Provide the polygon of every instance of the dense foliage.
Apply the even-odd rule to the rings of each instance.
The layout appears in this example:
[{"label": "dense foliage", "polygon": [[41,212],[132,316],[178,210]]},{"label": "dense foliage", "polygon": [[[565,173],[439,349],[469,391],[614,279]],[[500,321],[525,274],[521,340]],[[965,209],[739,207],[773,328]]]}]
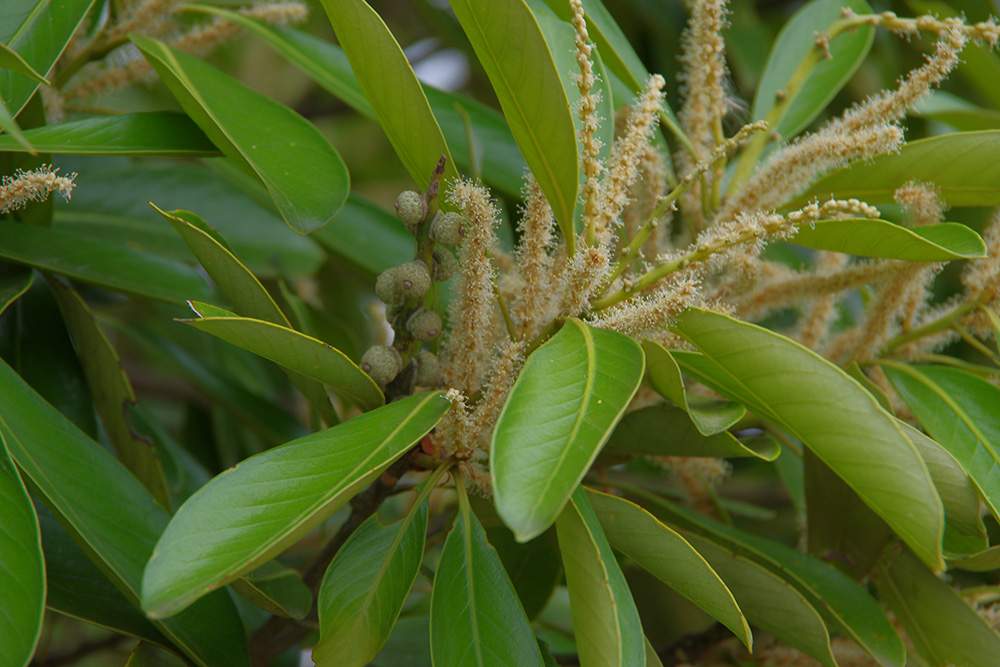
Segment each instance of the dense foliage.
[{"label": "dense foliage", "polygon": [[[811,0],[791,14],[741,1],[630,2],[606,8],[597,0],[450,0],[450,10],[419,2],[379,14],[363,0],[323,0],[313,13],[301,2],[187,5],[170,0],[5,0],[0,11],[0,641],[0,665],[97,664],[293,665],[308,655],[319,665],[656,665],[660,664],[995,665],[1000,655],[1000,526],[1000,213],[1000,99],[995,88],[1000,30],[981,3],[911,3],[912,19],[854,0]],[[472,72],[467,95],[422,85],[395,35],[434,32]],[[240,31],[312,81],[295,100],[275,100],[292,69],[262,74],[219,45]]]}]

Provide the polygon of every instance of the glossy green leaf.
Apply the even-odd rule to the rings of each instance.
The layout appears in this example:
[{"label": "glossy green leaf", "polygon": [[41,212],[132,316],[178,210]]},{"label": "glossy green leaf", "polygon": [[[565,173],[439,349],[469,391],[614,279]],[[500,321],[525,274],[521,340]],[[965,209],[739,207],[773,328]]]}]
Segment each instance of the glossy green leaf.
[{"label": "glossy green leaf", "polygon": [[712,541],[694,534],[684,535],[691,544],[719,574],[731,590],[743,612],[754,626],[811,656],[827,667],[836,667],[837,663],[832,653],[829,634],[818,612],[793,586],[754,562]]},{"label": "glossy green leaf", "polygon": [[[943,508],[926,467],[915,448],[892,418],[867,391],[847,374],[807,348],[759,326],[744,323],[727,316],[693,308],[677,318],[675,330],[693,344],[704,356],[675,354],[683,369],[723,394],[741,401],[760,415],[776,423],[810,448],[910,545],[932,567],[943,567],[941,544],[944,527]],[[685,359],[698,362],[697,373]]]},{"label": "glossy green leaf", "polygon": [[0,278],[0,314],[30,289],[34,281],[34,273],[31,268],[19,266],[8,266],[0,270],[3,274]]},{"label": "glossy green leaf", "polygon": [[746,410],[743,404],[689,395],[686,391],[680,369],[670,354],[661,346],[646,340],[643,344],[643,350],[646,357],[646,382],[658,393],[685,411],[699,432],[705,436],[711,436],[725,432],[744,417]]},{"label": "glossy green leaf", "polygon": [[983,379],[958,369],[938,366],[912,366],[894,362],[883,362],[883,368],[894,387],[920,421],[928,433],[962,465],[981,493],[983,499],[995,517],[1000,517],[1000,411],[996,410],[1000,402],[1000,389]]},{"label": "glossy green leaf", "polygon": [[921,656],[933,665],[992,665],[1000,653],[1000,638],[983,617],[967,604],[950,584],[941,580],[925,567],[909,550],[904,549],[884,561],[877,583],[879,594],[893,612]]},{"label": "glossy green leaf", "polygon": [[576,319],[570,319],[558,333],[530,356],[511,391],[494,430],[491,451],[491,473],[497,512],[520,541],[526,541],[542,533],[553,523],[596,457],[637,390],[643,371],[643,352],[632,339],[615,332],[593,328]]},{"label": "glossy green leaf", "polygon": [[[49,153],[86,155],[107,154],[138,156],[196,157],[219,155],[219,150],[187,115],[169,112],[147,112],[81,120],[26,130],[24,136],[36,150]],[[0,151],[24,151],[25,147],[11,137],[0,135]]]},{"label": "glossy green leaf", "polygon": [[[554,542],[554,536],[550,531],[525,543],[518,543],[512,532],[497,519],[494,525],[485,526],[488,541],[496,550],[529,620],[534,620],[550,600],[555,589],[560,582],[562,573],[559,555]],[[485,517],[482,522],[487,523]]]},{"label": "glossy green leaf", "polygon": [[413,235],[407,232],[398,219],[383,208],[360,196],[352,193],[340,214],[328,225],[314,234],[313,238],[330,251],[376,275],[391,267],[410,261],[414,256],[415,243]]},{"label": "glossy green leaf", "polygon": [[854,218],[850,219],[818,221],[812,227],[802,226],[796,234],[789,238],[788,242],[815,249],[841,252],[858,256],[899,259],[915,261],[941,261],[985,257],[986,249],[984,242],[975,231],[965,225],[957,223],[945,223],[912,228],[908,228],[880,219]]},{"label": "glossy green leaf", "polygon": [[[0,16],[0,42],[17,52],[26,63],[37,72],[46,76],[59,57],[94,3],[94,0],[4,0],[3,12]],[[15,117],[19,114],[39,86],[38,82],[23,74],[0,66],[0,98]]]},{"label": "glossy green leaf", "polygon": [[257,177],[267,188],[284,220],[296,233],[305,234],[322,227],[334,217],[346,200],[349,189],[349,175],[342,159],[326,138],[310,123],[288,108],[258,93],[194,57],[155,40],[133,34],[130,38],[147,59],[187,113],[223,153],[248,173]]},{"label": "glossy green leaf", "polygon": [[569,594],[573,620],[573,630],[582,667],[642,667],[645,663],[645,644],[640,618],[627,583],[583,487],[578,487],[556,522],[556,526]]},{"label": "glossy green leaf", "polygon": [[542,661],[538,646],[519,600],[495,550],[487,541],[484,529],[470,508],[466,495],[460,491],[459,512],[445,542],[434,578],[431,600],[430,626],[431,654],[435,667],[490,667],[494,665],[542,666]]},{"label": "glossy green leaf", "polygon": [[124,667],[183,667],[186,663],[171,652],[146,642],[140,642],[131,653],[126,662]]},{"label": "glossy green leaf", "polygon": [[935,90],[910,113],[919,118],[924,118],[948,124],[959,131],[966,132],[996,129],[1000,128],[1000,111],[977,106],[961,97],[939,90]]},{"label": "glossy green leaf", "polygon": [[18,150],[30,153],[32,155],[36,155],[38,151],[25,136],[17,122],[11,115],[7,107],[2,98],[0,98],[0,131],[7,133],[0,136],[0,140],[8,142]]},{"label": "glossy green leaf", "polygon": [[501,0],[485,3],[468,0],[455,0],[451,6],[488,76],[523,156],[549,203],[571,253],[575,237],[573,215],[578,187],[577,143],[572,112],[562,81],[562,73],[556,68],[554,58],[535,17],[522,0]]},{"label": "glossy green leaf", "polygon": [[870,393],[887,412],[893,412],[891,402],[883,389],[873,382],[865,373],[861,368],[857,361],[851,361],[844,369],[846,373],[856,380]]},{"label": "glossy green leaf", "polygon": [[0,67],[26,76],[41,84],[51,84],[44,76],[40,74],[16,51],[5,44],[0,43]]},{"label": "glossy green leaf", "polygon": [[893,203],[894,191],[907,182],[915,180],[926,183],[934,183],[938,193],[951,206],[994,206],[1000,204],[1000,190],[995,186],[1000,176],[1000,166],[994,158],[1000,148],[1000,130],[948,134],[906,143],[897,153],[880,156],[868,161],[851,165],[824,177],[785,206],[789,208],[797,208],[817,198],[822,201],[834,197],[840,199],[855,197],[872,204]]},{"label": "glossy green leaf", "polygon": [[744,443],[727,431],[706,437],[699,432],[687,413],[680,409],[666,404],[660,404],[643,408],[627,413],[618,424],[603,450],[603,454],[609,455],[614,454],[699,457],[754,457],[769,461],[776,459],[781,451],[778,443],[771,439],[749,439]]},{"label": "glossy green leaf", "polygon": [[48,281],[56,297],[85,375],[94,403],[108,437],[120,460],[146,488],[158,503],[169,511],[171,504],[161,463],[153,443],[137,435],[127,420],[126,408],[136,403],[136,397],[117,351],[97,322],[89,306],[69,283],[51,275]]},{"label": "glossy green leaf", "polygon": [[952,560],[948,561],[949,570],[953,568],[976,572],[987,572],[1000,569],[1000,545],[991,547],[980,552]]},{"label": "glossy green leaf", "polygon": [[971,554],[985,550],[988,546],[987,534],[980,512],[980,496],[979,491],[969,474],[954,456],[943,446],[909,425],[901,422],[900,426],[917,448],[926,464],[943,503],[946,518],[944,540],[944,549],[951,559],[957,554]]},{"label": "glossy green leaf", "polygon": [[[290,322],[260,282],[233,253],[227,242],[211,227],[197,215],[186,211],[165,212],[150,204],[158,212],[172,225],[198,259],[202,266],[222,293],[241,313],[282,328],[289,328]],[[315,380],[290,368],[289,378],[317,410],[329,426],[338,423],[339,418],[331,403],[324,387]],[[362,387],[371,382],[370,378],[358,379]],[[377,400],[377,405],[385,401]]]},{"label": "glossy green leaf", "polygon": [[[90,439],[50,406],[18,377],[6,363],[0,363],[0,429],[13,458],[61,521],[129,601],[137,602],[143,567],[169,517],[141,484],[103,447]],[[220,592],[203,600],[182,615],[156,624],[158,629],[197,664],[206,667],[247,667],[250,663],[243,626],[228,593]]]},{"label": "glossy green leaf", "polygon": [[380,474],[434,426],[450,405],[439,391],[410,397],[371,411],[339,425],[258,454],[221,473],[182,505],[161,537],[144,573],[142,591],[143,608],[153,619],[175,614],[198,598],[266,562],[303,536]]},{"label": "glossy green leaf", "polygon": [[284,326],[257,319],[240,317],[230,312],[227,316],[220,316],[224,311],[213,307],[214,313],[206,308],[207,304],[191,301],[191,306],[202,319],[181,320],[189,325],[274,362],[288,369],[318,380],[328,385],[340,394],[351,399],[367,410],[384,404],[384,398],[376,383],[343,353],[321,341]]},{"label": "glossy green leaf", "polygon": [[731,592],[713,569],[684,538],[641,507],[627,500],[587,489],[588,498],[609,542],[615,549],[658,578],[730,629],[743,644],[752,649],[752,634],[745,618]]},{"label": "glossy green leaf", "polygon": [[365,667],[380,650],[389,636],[415,580],[422,562],[428,521],[428,505],[422,498],[401,520],[385,526],[375,514],[356,529],[340,549],[324,575],[317,601],[320,626],[320,639],[313,650],[312,657],[318,666]]},{"label": "glossy green leaf", "polygon": [[340,43],[376,117],[411,177],[422,189],[426,189],[439,158],[446,157],[444,187],[454,183],[458,174],[447,145],[421,86],[400,46],[377,13],[363,0],[321,0]]},{"label": "glossy green leaf", "polygon": [[113,291],[176,303],[183,303],[188,299],[210,300],[211,292],[203,278],[190,267],[148,253],[136,251],[126,247],[99,242],[77,233],[34,225],[0,221],[0,259],[27,265],[60,274]]},{"label": "glossy green leaf", "polygon": [[875,30],[867,25],[840,33],[829,44],[829,58],[819,58],[802,80],[793,82],[798,86],[793,95],[781,104],[780,113],[777,118],[770,117],[778,99],[778,93],[792,83],[792,77],[803,60],[815,46],[816,34],[827,31],[842,15],[842,9],[846,7],[858,14],[869,14],[873,11],[865,0],[813,0],[802,7],[782,28],[772,47],[755,94],[751,115],[754,120],[769,119],[771,131],[777,132],[783,139],[790,139],[807,127],[827,106],[837,93],[841,90],[864,60],[873,42]]},{"label": "glossy green leaf", "polygon": [[[663,520],[687,531],[692,531],[733,552],[746,557],[795,587],[823,617],[827,624],[853,639],[881,664],[887,667],[902,667],[906,660],[905,648],[880,606],[863,587],[829,564],[772,540],[756,536],[712,520],[699,513],[646,492],[631,490],[651,510]],[[719,571],[725,582],[729,580]]]},{"label": "glossy green leaf", "polygon": [[276,561],[270,561],[231,583],[232,590],[259,608],[276,615],[298,619],[304,618],[312,605],[312,594],[303,582],[298,572],[282,565]]},{"label": "glossy green leaf", "polygon": [[0,665],[7,667],[21,667],[29,662],[39,638],[42,625],[46,587],[38,520],[23,482],[7,450],[2,433],[0,433],[0,608],[3,612],[0,616]]}]

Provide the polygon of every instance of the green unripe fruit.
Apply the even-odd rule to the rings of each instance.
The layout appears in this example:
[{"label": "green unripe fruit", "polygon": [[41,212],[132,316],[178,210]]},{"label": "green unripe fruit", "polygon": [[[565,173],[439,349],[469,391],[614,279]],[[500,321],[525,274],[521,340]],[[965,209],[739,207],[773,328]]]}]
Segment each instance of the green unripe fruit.
[{"label": "green unripe fruit", "polygon": [[431,278],[426,264],[420,260],[416,260],[399,265],[395,271],[396,285],[400,295],[405,299],[419,299],[427,292],[431,284]]},{"label": "green unripe fruit", "polygon": [[435,282],[444,282],[454,275],[458,268],[458,262],[450,251],[442,247],[435,247],[433,251],[433,259],[434,257],[432,277]]},{"label": "green unripe fruit", "polygon": [[452,247],[458,245],[463,239],[468,221],[463,215],[453,212],[446,212],[434,217],[430,224],[429,233],[430,238],[437,243],[447,247]]},{"label": "green unripe fruit", "polygon": [[423,198],[419,193],[412,191],[404,191],[398,196],[394,206],[398,217],[406,226],[411,233],[415,232],[417,227],[427,214],[427,205]]},{"label": "green unripe fruit", "polygon": [[407,322],[407,328],[411,335],[417,340],[424,342],[432,340],[440,334],[443,324],[441,318],[435,311],[422,308],[412,314]]},{"label": "green unripe fruit", "polygon": [[375,289],[376,295],[380,301],[388,305],[393,305],[399,302],[402,296],[399,286],[399,279],[397,275],[399,267],[392,267],[381,273],[377,278]]},{"label": "green unripe fruit", "polygon": [[364,354],[359,365],[361,369],[380,385],[384,387],[396,377],[402,368],[402,360],[398,351],[394,348],[382,345],[377,345],[369,348]]},{"label": "green unripe fruit", "polygon": [[417,368],[416,385],[427,387],[435,387],[441,382],[441,372],[439,360],[434,354],[427,350],[421,350],[416,357]]}]

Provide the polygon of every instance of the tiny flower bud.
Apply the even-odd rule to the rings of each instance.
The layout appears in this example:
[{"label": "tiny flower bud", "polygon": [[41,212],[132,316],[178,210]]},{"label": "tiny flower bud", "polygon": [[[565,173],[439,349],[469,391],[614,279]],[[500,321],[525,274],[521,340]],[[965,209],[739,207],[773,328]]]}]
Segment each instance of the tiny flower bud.
[{"label": "tiny flower bud", "polygon": [[434,217],[430,224],[429,233],[430,238],[439,244],[448,247],[453,247],[459,244],[464,236],[468,222],[464,216],[458,213],[452,212],[446,212]]},{"label": "tiny flower bud", "polygon": [[382,345],[377,345],[369,348],[362,357],[359,367],[381,386],[385,386],[394,379],[401,369],[402,361],[399,352],[394,348]]},{"label": "tiny flower bud", "polygon": [[395,207],[397,215],[411,233],[415,232],[417,227],[427,213],[427,205],[423,198],[419,193],[412,191],[405,191],[399,194],[395,203]]},{"label": "tiny flower bud", "polygon": [[440,334],[442,327],[442,322],[441,318],[435,311],[421,308],[411,315],[407,323],[407,328],[412,336],[417,340],[425,342],[433,339]]},{"label": "tiny flower bud", "polygon": [[394,305],[400,301],[402,295],[399,286],[399,280],[397,275],[399,267],[392,267],[383,272],[377,277],[375,289],[376,295],[380,301],[388,305]]},{"label": "tiny flower bud", "polygon": [[435,282],[443,282],[452,277],[458,268],[458,262],[450,251],[443,247],[434,247],[433,253],[434,263],[433,261],[432,277]]},{"label": "tiny flower bud", "polygon": [[430,288],[431,280],[427,265],[422,261],[416,260],[397,266],[395,275],[397,288],[402,297],[408,299],[420,299]]},{"label": "tiny flower bud", "polygon": [[438,385],[441,379],[441,372],[439,360],[434,354],[427,350],[421,350],[416,357],[417,369],[416,384],[420,386],[429,387],[434,387]]}]

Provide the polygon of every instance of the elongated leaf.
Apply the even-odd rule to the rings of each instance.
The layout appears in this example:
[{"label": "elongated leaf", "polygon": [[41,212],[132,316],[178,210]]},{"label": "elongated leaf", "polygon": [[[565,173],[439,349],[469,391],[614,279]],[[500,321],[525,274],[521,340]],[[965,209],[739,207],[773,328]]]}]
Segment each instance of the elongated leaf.
[{"label": "elongated leaf", "polygon": [[893,385],[930,435],[948,451],[965,469],[982,494],[983,499],[995,517],[1000,517],[1000,413],[997,408],[1000,403],[1000,389],[983,379],[961,370],[947,367],[911,366],[888,361],[883,367]]},{"label": "elongated leaf", "polygon": [[909,544],[932,567],[943,567],[941,544],[944,527],[943,508],[926,467],[915,448],[888,413],[884,411],[867,391],[840,369],[804,347],[766,329],[707,311],[692,309],[679,316],[675,329],[705,355],[691,355],[690,361],[699,361],[698,374],[677,354],[683,368],[725,395],[739,399],[760,415],[775,422],[809,447]]},{"label": "elongated leaf", "polygon": [[880,595],[899,621],[923,658],[933,665],[988,665],[993,663],[1000,652],[1000,637],[979,614],[966,603],[951,585],[939,579],[922,564],[909,550],[904,549],[884,562],[877,584]]},{"label": "elongated leaf", "polygon": [[904,431],[917,448],[926,464],[943,503],[946,517],[944,540],[944,550],[953,558],[958,554],[972,554],[985,550],[988,546],[987,534],[980,512],[980,493],[967,471],[947,449],[921,432],[905,423],[899,423]]},{"label": "elongated leaf", "polygon": [[130,382],[122,367],[118,353],[96,321],[88,305],[71,285],[53,276],[49,276],[49,283],[57,299],[89,386],[94,403],[108,436],[120,460],[136,477],[164,509],[170,510],[170,499],[163,470],[154,445],[136,434],[126,419],[126,408],[135,404],[136,398]]},{"label": "elongated leaf", "polygon": [[429,185],[432,173],[440,157],[446,157],[444,182],[451,185],[458,175],[447,145],[421,86],[399,45],[378,14],[363,0],[322,0],[339,42],[351,64],[358,81],[379,122],[411,177],[424,190]]},{"label": "elongated leaf", "polygon": [[645,645],[640,619],[630,591],[596,515],[583,488],[579,486],[555,523],[569,591],[573,622],[573,628],[582,667],[642,667],[645,663]]},{"label": "elongated leaf", "polygon": [[3,612],[0,616],[0,666],[20,667],[30,662],[41,631],[46,587],[38,520],[21,478],[7,450],[2,433],[0,433],[0,608]]},{"label": "elongated leaf", "polygon": [[770,130],[777,132],[783,139],[790,139],[801,131],[824,110],[865,59],[874,39],[874,29],[867,25],[841,33],[829,43],[829,58],[821,58],[810,70],[794,94],[783,103],[778,118],[768,118],[779,98],[778,93],[786,88],[800,63],[815,46],[816,34],[826,32],[842,15],[842,9],[846,7],[858,14],[871,14],[872,8],[863,0],[813,0],[802,7],[783,27],[772,47],[755,94],[751,115],[756,120],[768,119],[771,124]]},{"label": "elongated leaf", "polygon": [[2,270],[4,275],[0,278],[0,315],[14,302],[18,299],[30,289],[34,280],[34,272],[28,267],[14,266],[16,267],[6,267]]},{"label": "elongated leaf", "polygon": [[210,300],[211,292],[203,278],[190,267],[163,259],[153,254],[135,251],[126,247],[97,242],[80,234],[28,224],[0,222],[0,259],[27,265],[57,273],[114,291],[175,303],[183,303],[190,298]]},{"label": "elongated leaf", "polygon": [[[43,496],[46,502],[112,581],[131,601],[138,602],[142,569],[168,519],[167,514],[138,481],[104,448],[90,439],[50,406],[18,377],[6,363],[0,363],[0,429],[13,458]],[[220,592],[203,600],[182,615],[155,625],[197,665],[245,667],[250,663],[243,626],[228,594]]]},{"label": "elongated leaf", "polygon": [[[25,131],[24,136],[36,150],[50,153],[87,155],[108,154],[138,156],[194,157],[220,155],[219,150],[187,115],[169,112],[146,112],[74,121]],[[22,151],[26,149],[11,137],[0,135],[0,151]]]},{"label": "elongated leaf", "polygon": [[28,152],[32,155],[37,155],[38,151],[25,136],[17,122],[11,115],[7,107],[2,98],[0,98],[0,130],[7,134],[0,135],[0,139],[8,141],[20,151]]},{"label": "elongated leaf", "polygon": [[984,257],[986,253],[985,244],[976,232],[964,225],[957,223],[945,223],[913,228],[906,228],[881,219],[856,218],[852,219],[819,221],[812,227],[801,227],[796,235],[787,240],[792,243],[815,249],[840,252],[867,257],[902,259],[914,261],[940,261]]},{"label": "elongated leaf", "polygon": [[312,594],[303,582],[301,577],[297,571],[285,567],[276,561],[270,561],[232,583],[232,590],[259,608],[276,615],[298,619],[304,618],[312,605]]},{"label": "elongated leaf", "polygon": [[313,238],[330,251],[376,275],[391,267],[410,261],[414,256],[414,238],[401,224],[398,219],[374,203],[356,194],[352,193],[339,216],[328,225],[314,234]]},{"label": "elongated leaf", "polygon": [[542,661],[538,646],[517,596],[496,552],[486,539],[485,533],[463,494],[458,515],[445,542],[432,589],[430,623],[431,651],[434,667],[489,667],[493,665],[521,665],[541,667]]},{"label": "elongated leaf", "polygon": [[[0,42],[16,52],[36,72],[46,75],[59,57],[93,4],[93,0],[5,0],[0,21]],[[14,118],[18,115],[40,84],[26,75],[0,66],[0,100],[4,101]]]},{"label": "elongated leaf", "polygon": [[543,611],[561,580],[561,562],[555,544],[554,535],[548,532],[526,543],[518,543],[512,532],[498,520],[489,524],[477,508],[477,516],[481,517],[485,527],[488,541],[496,550],[529,620],[533,620]]},{"label": "elongated leaf", "polygon": [[1000,569],[1000,546],[993,546],[978,553],[948,561],[949,569],[954,568],[970,571],[979,572],[987,572]]},{"label": "elongated leaf", "polygon": [[250,89],[195,57],[172,48],[161,42],[133,34],[131,38],[191,118],[223,153],[248,173],[257,177],[267,188],[286,223],[297,233],[305,234],[322,227],[334,217],[345,201],[349,190],[349,175],[341,157],[322,134],[310,123],[286,107]]},{"label": "elongated leaf", "polygon": [[642,344],[646,359],[646,382],[658,393],[685,411],[699,432],[705,436],[712,436],[726,431],[742,419],[746,411],[743,404],[688,395],[685,389],[680,369],[673,357],[664,350],[662,346],[647,341]]},{"label": "elongated leaf", "polygon": [[183,667],[185,662],[172,653],[160,648],[155,645],[144,642],[140,642],[129,656],[124,667]]},{"label": "elongated leaf", "polygon": [[4,68],[24,75],[41,84],[47,84],[51,83],[40,74],[16,51],[5,44],[0,43],[0,68]]},{"label": "elongated leaf", "polygon": [[428,519],[428,504],[422,501],[394,524],[383,525],[376,514],[370,517],[354,532],[341,548],[325,573],[320,589],[317,604],[320,622],[320,641],[313,650],[312,656],[317,665],[363,666],[368,664],[384,645],[410,592],[422,562]]},{"label": "elongated leaf", "polygon": [[646,510],[630,501],[587,489],[590,502],[610,544],[640,566],[683,595],[731,630],[743,644],[752,649],[752,635],[746,620],[730,591],[712,568],[682,536],[661,522]]},{"label": "elongated leaf", "polygon": [[827,667],[836,667],[837,663],[832,653],[829,634],[819,614],[793,586],[752,561],[709,540],[694,534],[687,534],[686,538],[719,574],[733,593],[743,612],[753,625],[811,656]]},{"label": "elongated leaf", "polygon": [[143,575],[142,597],[143,609],[154,619],[174,614],[205,594],[234,579],[283,551],[351,498],[434,427],[449,405],[440,392],[413,396],[369,412],[330,429],[313,434],[252,457],[214,478],[182,505],[160,539]]},{"label": "elongated leaf", "polygon": [[934,91],[911,112],[915,117],[931,119],[948,124],[958,131],[976,131],[996,129],[1000,128],[1000,111],[981,107],[971,103],[963,98],[940,90]]},{"label": "elongated leaf", "polygon": [[189,325],[277,363],[291,370],[324,382],[340,394],[349,398],[365,409],[370,409],[384,404],[384,398],[376,383],[344,354],[319,340],[280,325],[261,320],[240,317],[230,313],[226,316],[209,315],[208,311],[202,313],[206,304],[192,302],[192,307],[197,313],[207,315],[201,319],[181,320]]},{"label": "elongated leaf", "polygon": [[647,407],[627,413],[616,427],[603,451],[607,455],[615,454],[700,457],[754,457],[769,461],[776,459],[780,452],[780,445],[772,439],[748,439],[745,444],[727,431],[707,437],[701,434],[687,414],[682,410],[669,405],[662,404]]},{"label": "elongated leaf", "polygon": [[608,438],[638,387],[643,371],[642,349],[630,338],[614,332],[593,328],[578,320],[569,319],[562,330],[529,357],[510,394],[494,429],[491,452],[491,473],[497,511],[519,541],[526,541],[540,534],[553,523]]},{"label": "elongated leaf", "polygon": [[1000,190],[995,186],[1000,174],[1000,167],[994,158],[1000,147],[1000,130],[950,134],[909,142],[897,153],[877,157],[870,161],[851,165],[827,176],[816,183],[805,192],[786,204],[790,208],[797,208],[814,199],[843,198],[856,197],[872,204],[892,203],[895,190],[910,180],[934,184],[943,199],[951,206],[994,206],[1000,203]]},{"label": "elongated leaf", "polygon": [[450,4],[489,78],[523,156],[550,204],[568,247],[572,250],[575,237],[573,215],[578,185],[577,145],[572,111],[562,83],[562,73],[555,68],[553,55],[533,14],[522,0],[501,0],[485,3],[468,0],[456,0]]}]

